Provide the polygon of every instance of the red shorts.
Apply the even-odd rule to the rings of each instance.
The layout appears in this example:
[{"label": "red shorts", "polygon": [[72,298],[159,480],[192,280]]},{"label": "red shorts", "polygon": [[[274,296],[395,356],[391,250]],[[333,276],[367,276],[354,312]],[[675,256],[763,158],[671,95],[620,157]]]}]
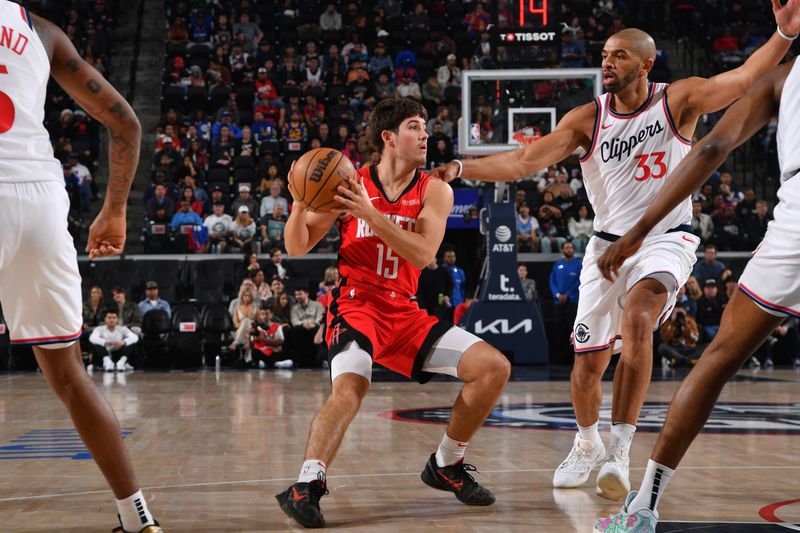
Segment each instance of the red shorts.
[{"label": "red shorts", "polygon": [[428,313],[406,297],[368,285],[346,281],[333,291],[327,317],[326,341],[329,348],[330,361],[352,341],[356,341],[361,349],[369,353],[375,363],[423,384],[435,375],[421,370],[426,356],[432,346],[452,325],[441,321]]}]

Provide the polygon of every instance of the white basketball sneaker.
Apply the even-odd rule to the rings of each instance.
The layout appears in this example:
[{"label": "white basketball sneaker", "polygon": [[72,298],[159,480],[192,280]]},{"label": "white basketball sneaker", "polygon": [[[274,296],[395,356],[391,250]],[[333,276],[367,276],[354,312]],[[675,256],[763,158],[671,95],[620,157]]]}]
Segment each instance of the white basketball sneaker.
[{"label": "white basketball sneaker", "polygon": [[115,366],[112,360],[109,356],[104,356],[103,361],[103,367],[104,371],[108,372],[112,372],[115,370]]},{"label": "white basketball sneaker", "polygon": [[117,361],[116,366],[116,370],[120,372],[124,372],[126,369],[127,360],[127,356],[123,356]]},{"label": "white basketball sneaker", "polygon": [[628,494],[631,487],[629,479],[629,464],[630,460],[627,452],[621,448],[611,449],[609,455],[601,467],[597,477],[596,486],[596,494],[606,499],[617,501],[624,499]]},{"label": "white basketball sneaker", "polygon": [[559,466],[554,473],[553,484],[554,488],[575,488],[584,484],[588,479],[592,470],[596,469],[602,462],[606,452],[601,440],[597,445],[591,441],[580,438],[580,434],[576,434],[573,446],[568,456]]}]

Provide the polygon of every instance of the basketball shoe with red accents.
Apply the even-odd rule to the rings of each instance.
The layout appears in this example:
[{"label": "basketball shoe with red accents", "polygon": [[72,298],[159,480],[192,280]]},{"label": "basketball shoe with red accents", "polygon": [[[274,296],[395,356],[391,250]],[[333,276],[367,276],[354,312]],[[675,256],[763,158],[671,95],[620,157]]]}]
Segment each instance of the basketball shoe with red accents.
[{"label": "basketball shoe with red accents", "polygon": [[432,454],[421,476],[422,481],[432,487],[440,490],[453,492],[459,501],[467,505],[482,506],[492,505],[495,501],[495,497],[492,492],[478,484],[469,472],[477,472],[476,466],[464,463],[463,459],[454,465],[439,467],[436,462],[435,454]]},{"label": "basketball shoe with red accents", "polygon": [[283,492],[275,496],[281,508],[285,514],[307,528],[319,528],[324,527],[325,523],[319,504],[321,497],[328,494],[324,473],[320,472],[317,480],[306,483],[302,482],[296,483]]}]

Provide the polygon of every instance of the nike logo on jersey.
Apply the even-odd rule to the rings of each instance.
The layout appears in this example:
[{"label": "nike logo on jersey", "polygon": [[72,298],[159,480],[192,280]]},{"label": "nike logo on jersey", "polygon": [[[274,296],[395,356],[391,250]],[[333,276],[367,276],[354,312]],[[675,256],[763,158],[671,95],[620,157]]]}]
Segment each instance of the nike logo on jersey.
[{"label": "nike logo on jersey", "polygon": [[682,235],[682,239],[686,241],[694,244],[694,240],[687,237],[688,236]]},{"label": "nike logo on jersey", "polygon": [[603,130],[607,129],[613,126],[613,124],[603,124],[602,127]]},{"label": "nike logo on jersey", "polygon": [[622,139],[618,138],[614,138],[609,141],[604,141],[601,145],[600,149],[602,162],[607,162],[613,159],[620,161],[624,159],[628,159],[636,147],[651,138],[665,131],[665,129],[657,119],[654,124],[650,124],[641,129],[638,133]]}]

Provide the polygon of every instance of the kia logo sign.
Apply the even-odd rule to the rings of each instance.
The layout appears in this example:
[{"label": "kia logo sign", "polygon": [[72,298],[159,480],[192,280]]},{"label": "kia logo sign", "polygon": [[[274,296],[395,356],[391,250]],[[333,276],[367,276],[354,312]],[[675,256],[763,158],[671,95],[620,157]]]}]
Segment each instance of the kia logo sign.
[{"label": "kia logo sign", "polygon": [[509,241],[512,235],[511,229],[505,225],[500,225],[495,231],[495,236],[498,241],[502,243]]},{"label": "kia logo sign", "polygon": [[485,333],[489,333],[497,335],[513,334],[521,330],[525,333],[529,333],[533,328],[531,319],[525,319],[518,323],[510,326],[508,319],[498,319],[484,325],[482,320],[478,320],[475,324],[474,328],[474,332],[478,335]]}]

